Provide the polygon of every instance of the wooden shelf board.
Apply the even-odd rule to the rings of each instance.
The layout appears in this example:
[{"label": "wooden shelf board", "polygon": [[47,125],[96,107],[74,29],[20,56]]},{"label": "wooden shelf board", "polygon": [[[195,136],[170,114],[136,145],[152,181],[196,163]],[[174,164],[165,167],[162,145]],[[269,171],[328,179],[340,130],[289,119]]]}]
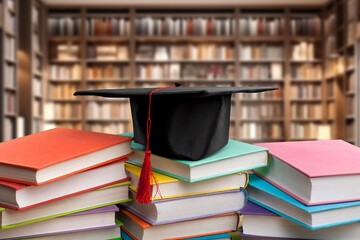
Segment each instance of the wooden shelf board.
[{"label": "wooden shelf board", "polygon": [[190,42],[235,42],[235,36],[228,36],[230,37],[222,36],[137,36],[136,35],[135,40],[139,42]]},{"label": "wooden shelf board", "polygon": [[234,63],[235,61],[234,59],[224,60],[219,60],[213,59],[211,60],[135,60],[136,63],[196,63],[194,64],[199,63],[199,64],[202,63]]}]

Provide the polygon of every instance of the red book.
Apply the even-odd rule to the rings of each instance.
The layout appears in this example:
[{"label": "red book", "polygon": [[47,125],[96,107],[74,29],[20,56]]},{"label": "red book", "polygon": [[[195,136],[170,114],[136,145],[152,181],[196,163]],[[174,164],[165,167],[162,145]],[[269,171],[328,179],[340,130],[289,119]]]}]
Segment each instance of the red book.
[{"label": "red book", "polygon": [[62,128],[56,128],[5,142],[0,143],[0,179],[31,185],[38,185],[93,168],[122,159],[133,153],[130,146],[131,138],[117,135]]},{"label": "red book", "polygon": [[86,171],[63,178],[38,186],[32,186],[0,180],[0,206],[17,210],[22,210],[37,206],[46,203],[83,193],[129,180],[125,172],[124,161],[119,161]]}]

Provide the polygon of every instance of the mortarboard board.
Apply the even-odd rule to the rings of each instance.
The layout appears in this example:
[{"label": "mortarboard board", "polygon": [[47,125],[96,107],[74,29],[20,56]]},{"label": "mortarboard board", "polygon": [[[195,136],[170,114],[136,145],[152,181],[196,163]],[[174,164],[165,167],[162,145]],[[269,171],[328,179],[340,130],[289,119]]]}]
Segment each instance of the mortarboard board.
[{"label": "mortarboard board", "polygon": [[[145,146],[148,153],[148,158],[150,158],[150,151],[158,155],[175,159],[198,160],[210,155],[223,147],[227,144],[229,137],[230,114],[231,104],[231,95],[234,93],[253,93],[277,89],[272,87],[178,87],[152,88],[105,89],[78,91],[73,95],[90,95],[114,98],[130,98],[131,111],[133,123],[134,141]],[[143,169],[146,162],[144,158]]]}]

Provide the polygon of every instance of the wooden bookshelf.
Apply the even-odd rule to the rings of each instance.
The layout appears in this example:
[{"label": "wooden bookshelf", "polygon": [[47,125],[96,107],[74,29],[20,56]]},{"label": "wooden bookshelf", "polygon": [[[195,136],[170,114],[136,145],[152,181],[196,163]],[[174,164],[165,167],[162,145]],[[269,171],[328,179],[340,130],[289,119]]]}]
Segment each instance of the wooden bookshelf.
[{"label": "wooden bookshelf", "polygon": [[17,59],[18,35],[17,36],[18,14],[18,2],[15,0],[0,0],[1,9],[0,7],[1,25],[1,57],[1,71],[3,81],[1,81],[0,86],[1,92],[0,123],[2,127],[0,130],[0,141],[5,141],[23,135],[23,118],[19,114],[19,108],[18,104],[19,92],[18,88],[19,84],[17,77],[17,70],[18,66]]},{"label": "wooden bookshelf", "polygon": [[19,79],[20,83],[19,88],[20,93],[19,100],[21,103],[19,106],[19,114],[25,118],[25,134],[31,134],[43,130],[44,83],[43,68],[44,61],[43,57],[44,53],[43,45],[44,45],[42,32],[41,29],[43,21],[43,6],[41,2],[36,0],[29,0],[21,3],[19,7],[19,27],[21,30],[19,33],[19,50],[18,54],[19,66]]},{"label": "wooden bookshelf", "polygon": [[358,67],[357,57],[359,53],[358,48],[356,32],[359,18],[358,5],[358,1],[348,0],[335,0],[328,5],[326,11],[325,25],[327,26],[325,34],[326,55],[325,70],[326,98],[327,112],[327,122],[332,128],[332,137],[343,139],[353,144],[359,145],[358,106],[358,100],[359,90],[357,89],[358,75],[357,71]]},{"label": "wooden bookshelf", "polygon": [[[250,142],[317,139],[319,134],[318,128],[325,124],[330,126],[332,138],[342,138],[357,145],[359,135],[355,130],[358,124],[356,70],[357,45],[354,33],[358,25],[358,11],[350,13],[354,0],[331,1],[325,8],[298,7],[258,8],[236,6],[221,9],[192,7],[193,8],[149,7],[98,8],[90,7],[47,7],[47,20],[45,64],[47,70],[45,116],[46,127],[63,126],[106,132],[121,132],[131,130],[131,118],[128,100],[112,100],[93,97],[81,98],[71,96],[75,90],[82,89],[137,87],[156,87],[180,83],[184,86],[234,86],[265,85],[278,86],[278,91],[253,95],[237,94],[233,96],[230,137]],[[61,52],[65,49],[73,54],[64,57]]]}]

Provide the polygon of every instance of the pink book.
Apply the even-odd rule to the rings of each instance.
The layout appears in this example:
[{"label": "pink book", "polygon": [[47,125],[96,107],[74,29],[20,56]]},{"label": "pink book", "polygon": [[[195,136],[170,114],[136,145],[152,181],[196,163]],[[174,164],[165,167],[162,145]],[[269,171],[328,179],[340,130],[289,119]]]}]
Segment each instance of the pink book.
[{"label": "pink book", "polygon": [[360,189],[352,187],[360,184],[360,148],[341,140],[320,140],[316,141],[303,141],[281,142],[258,143],[256,145],[268,148],[271,156],[268,167],[256,169],[254,173],[267,180],[300,201],[307,205],[313,205],[327,203],[350,201],[360,199]]}]

